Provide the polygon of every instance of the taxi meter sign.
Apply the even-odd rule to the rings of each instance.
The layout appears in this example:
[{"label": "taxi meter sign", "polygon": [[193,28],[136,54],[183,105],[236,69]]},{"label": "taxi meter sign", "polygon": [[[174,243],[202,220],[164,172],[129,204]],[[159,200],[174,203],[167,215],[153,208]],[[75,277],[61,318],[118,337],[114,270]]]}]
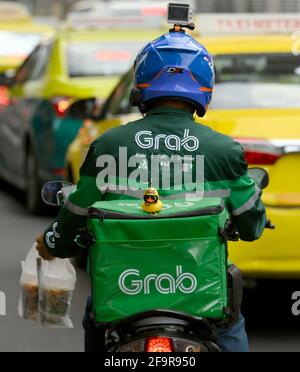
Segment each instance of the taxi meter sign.
[{"label": "taxi meter sign", "polygon": [[201,34],[204,35],[232,35],[236,34],[241,35],[268,34],[292,34],[296,31],[300,30],[300,14],[203,14],[197,16],[196,22]]}]

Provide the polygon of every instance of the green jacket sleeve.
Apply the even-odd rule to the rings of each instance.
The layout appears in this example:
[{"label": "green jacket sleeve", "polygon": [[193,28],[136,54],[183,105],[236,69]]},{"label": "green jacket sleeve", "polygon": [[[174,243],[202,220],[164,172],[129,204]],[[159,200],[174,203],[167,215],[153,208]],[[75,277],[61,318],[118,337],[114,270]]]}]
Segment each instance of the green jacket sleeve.
[{"label": "green jacket sleeve", "polygon": [[[54,224],[51,225],[46,231],[44,235],[44,242],[49,251],[52,256],[62,258],[69,258],[77,256],[80,252],[81,248],[75,243],[75,239],[78,234],[80,229],[86,227],[87,221],[87,217],[79,216],[72,213],[63,206],[59,215]],[[71,203],[81,208],[87,208],[94,204],[95,202],[103,199],[101,192],[97,187],[96,180],[96,161],[97,161],[93,144],[89,151],[85,161],[80,171],[80,179],[76,191],[72,193],[69,199]]]},{"label": "green jacket sleeve", "polygon": [[245,241],[253,241],[259,239],[263,233],[266,223],[266,211],[261,199],[262,191],[256,184],[254,180],[248,176],[248,166],[242,149],[240,145],[236,143],[235,157],[233,161],[235,168],[240,175],[240,176],[236,181],[231,184],[231,194],[229,204],[233,222],[238,229],[241,239]]}]

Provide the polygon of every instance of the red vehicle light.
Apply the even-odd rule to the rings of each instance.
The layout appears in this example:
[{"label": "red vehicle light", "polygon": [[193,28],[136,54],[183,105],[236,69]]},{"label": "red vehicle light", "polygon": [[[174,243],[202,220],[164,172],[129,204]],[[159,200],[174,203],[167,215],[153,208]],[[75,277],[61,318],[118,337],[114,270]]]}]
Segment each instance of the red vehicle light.
[{"label": "red vehicle light", "polygon": [[146,342],[146,352],[156,353],[159,352],[173,352],[174,350],[173,344],[172,340],[168,338],[158,337],[151,337],[153,338],[149,338]]},{"label": "red vehicle light", "polygon": [[245,157],[249,165],[272,165],[276,163],[278,159],[282,156],[282,150],[279,148],[274,146],[273,144],[266,140],[241,138],[236,138],[236,141],[240,143],[244,149],[245,153]]},{"label": "red vehicle light", "polygon": [[53,105],[55,112],[56,115],[60,118],[64,117],[67,111],[70,106],[70,100],[67,98],[57,98],[53,100]]},{"label": "red vehicle light", "polygon": [[246,151],[245,154],[246,159],[248,163],[249,164],[253,165],[255,164],[272,165],[276,163],[276,162],[280,157],[280,156],[272,154],[263,153]]},{"label": "red vehicle light", "polygon": [[0,104],[1,106],[5,106],[5,107],[9,106],[10,102],[9,96],[8,95],[8,91],[7,87],[3,86],[0,86]]},{"label": "red vehicle light", "polygon": [[64,177],[66,176],[65,171],[65,169],[63,168],[56,168],[52,170],[54,171],[53,172],[55,176]]}]

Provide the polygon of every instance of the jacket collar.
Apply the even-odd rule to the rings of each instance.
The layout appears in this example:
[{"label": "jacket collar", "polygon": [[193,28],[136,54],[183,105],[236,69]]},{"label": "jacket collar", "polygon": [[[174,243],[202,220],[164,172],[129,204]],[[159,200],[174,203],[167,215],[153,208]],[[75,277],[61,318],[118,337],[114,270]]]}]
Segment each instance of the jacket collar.
[{"label": "jacket collar", "polygon": [[176,108],[170,107],[158,107],[148,111],[150,112],[146,115],[148,116],[157,115],[173,115],[185,117],[190,119],[194,120],[194,115],[190,112],[187,111],[183,109]]}]

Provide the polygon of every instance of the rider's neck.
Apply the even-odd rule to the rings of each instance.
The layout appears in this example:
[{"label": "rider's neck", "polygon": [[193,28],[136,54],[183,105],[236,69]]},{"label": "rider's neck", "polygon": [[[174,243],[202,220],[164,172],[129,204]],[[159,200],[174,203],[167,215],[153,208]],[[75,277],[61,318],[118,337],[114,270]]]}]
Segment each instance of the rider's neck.
[{"label": "rider's neck", "polygon": [[184,110],[188,112],[194,112],[194,108],[188,103],[172,100],[165,100],[158,102],[152,107],[155,108],[171,108],[180,109]]}]

